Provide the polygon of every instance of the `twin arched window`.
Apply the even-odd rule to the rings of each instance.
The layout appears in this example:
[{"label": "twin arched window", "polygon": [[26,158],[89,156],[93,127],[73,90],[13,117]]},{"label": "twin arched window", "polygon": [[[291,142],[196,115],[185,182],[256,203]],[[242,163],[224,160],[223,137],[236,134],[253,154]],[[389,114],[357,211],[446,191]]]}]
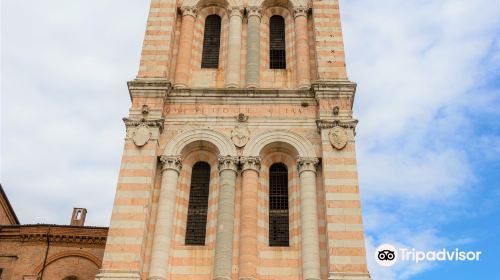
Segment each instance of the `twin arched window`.
[{"label": "twin arched window", "polygon": [[187,223],[186,229],[185,242],[186,245],[205,245],[205,241],[207,217],[210,176],[210,165],[205,162],[197,162],[193,167],[192,171],[190,192],[189,199]]},{"label": "twin arched window", "polygon": [[[205,23],[202,56],[201,68],[216,69],[219,67],[219,57],[221,33],[221,17],[217,15],[211,15],[206,18]],[[275,15],[270,18],[269,27],[269,55],[270,63],[269,65],[270,69],[286,69],[286,54],[285,31],[285,21],[283,17],[278,15]]]},{"label": "twin arched window", "polygon": [[[269,246],[289,246],[289,214],[288,191],[288,170],[286,165],[282,163],[276,163],[271,166],[269,172]],[[209,190],[210,178],[210,165],[205,162],[197,162],[193,167],[192,171],[188,210],[187,224],[186,228],[185,245],[205,245]]]}]

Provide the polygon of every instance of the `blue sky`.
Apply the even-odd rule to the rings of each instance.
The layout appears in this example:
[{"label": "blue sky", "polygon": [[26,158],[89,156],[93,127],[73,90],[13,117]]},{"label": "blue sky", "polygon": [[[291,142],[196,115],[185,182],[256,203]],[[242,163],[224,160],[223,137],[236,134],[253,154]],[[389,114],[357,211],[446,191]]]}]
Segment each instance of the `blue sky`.
[{"label": "blue sky", "polygon": [[[380,0],[343,0],[341,4],[349,77],[358,84],[354,114],[360,119],[357,137],[359,172],[370,270],[374,279],[494,279],[500,247],[500,90],[500,3],[495,0]],[[133,79],[137,71],[148,6],[148,0],[124,1],[1,0],[1,131],[1,181],[22,223],[68,223],[73,205],[89,208],[88,225],[108,225],[124,137],[122,117],[126,116],[130,102],[125,82]],[[371,256],[375,248],[383,242],[422,250],[445,249],[483,250],[483,259],[475,263],[401,263],[389,269],[379,267]]]}]

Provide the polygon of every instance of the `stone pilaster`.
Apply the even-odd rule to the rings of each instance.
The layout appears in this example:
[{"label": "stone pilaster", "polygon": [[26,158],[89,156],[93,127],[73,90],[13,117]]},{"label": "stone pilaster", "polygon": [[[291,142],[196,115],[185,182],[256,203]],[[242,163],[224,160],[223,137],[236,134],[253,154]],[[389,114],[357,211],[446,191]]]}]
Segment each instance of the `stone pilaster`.
[{"label": "stone pilaster", "polygon": [[311,84],[310,73],[310,61],[308,33],[307,21],[308,7],[294,7],[295,31],[295,36],[296,44],[295,42],[296,51],[297,85],[299,89],[306,89],[310,88]]},{"label": "stone pilaster", "polygon": [[184,88],[188,86],[191,64],[192,45],[193,41],[194,31],[194,27],[196,16],[196,8],[192,7],[184,7],[181,9],[182,13],[182,17],[181,30],[179,42],[179,50],[177,58],[176,68],[175,75],[174,87],[179,88]]},{"label": "stone pilaster", "polygon": [[301,205],[300,209],[301,219],[301,233],[302,255],[302,267],[303,279],[308,280],[320,280],[320,264],[319,239],[317,205],[316,188],[316,169],[319,162],[318,158],[298,158],[298,167],[300,186],[300,197]]},{"label": "stone pilaster", "polygon": [[219,177],[220,181],[219,188],[218,211],[217,216],[217,226],[215,250],[215,259],[213,276],[215,280],[228,280],[232,278],[232,261],[233,243],[234,221],[235,199],[235,190],[238,161],[238,157],[224,156],[219,156]]},{"label": "stone pilaster", "polygon": [[151,263],[149,277],[150,280],[162,280],[166,279],[168,272],[168,264],[173,223],[174,217],[177,182],[182,165],[180,156],[161,156],[160,160],[162,164],[162,178],[157,217],[155,227],[151,257]]},{"label": "stone pilaster", "polygon": [[241,202],[240,220],[240,237],[239,242],[240,246],[239,255],[239,280],[248,280],[257,279],[257,267],[258,263],[257,240],[258,216],[258,183],[261,161],[261,157],[241,157],[240,161],[242,165],[242,179]]},{"label": "stone pilaster", "polygon": [[249,88],[254,88],[259,87],[260,83],[260,33],[261,13],[261,9],[257,7],[248,7],[247,10],[248,23],[247,30],[247,48],[246,81],[246,86]]},{"label": "stone pilaster", "polygon": [[226,79],[225,83],[227,88],[236,88],[240,87],[240,79],[241,45],[242,27],[242,23],[243,11],[241,7],[230,7],[229,30],[229,34],[228,51],[227,58]]}]

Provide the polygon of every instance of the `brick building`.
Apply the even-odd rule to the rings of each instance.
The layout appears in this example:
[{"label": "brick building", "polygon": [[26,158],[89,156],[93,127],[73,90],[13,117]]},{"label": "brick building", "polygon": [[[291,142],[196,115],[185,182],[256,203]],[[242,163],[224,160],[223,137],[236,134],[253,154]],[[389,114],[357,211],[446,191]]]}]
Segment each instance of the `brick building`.
[{"label": "brick building", "polygon": [[355,152],[355,130],[357,121],[352,114],[356,85],[347,79],[338,0],[152,0],[138,75],[128,86],[132,104],[126,122],[126,138],[103,264],[97,279],[287,279],[370,279],[367,267]]},{"label": "brick building", "polygon": [[70,225],[49,225],[45,224],[27,225],[21,225],[3,189],[0,184],[0,280],[93,280],[101,267],[108,228],[104,228],[84,226],[86,209],[76,208],[73,213]]}]

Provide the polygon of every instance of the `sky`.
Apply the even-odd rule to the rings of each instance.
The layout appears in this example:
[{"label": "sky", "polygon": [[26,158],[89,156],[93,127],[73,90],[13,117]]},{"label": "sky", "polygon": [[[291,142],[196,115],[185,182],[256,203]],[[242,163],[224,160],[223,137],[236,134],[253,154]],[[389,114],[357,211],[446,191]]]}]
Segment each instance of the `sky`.
[{"label": "sky", "polygon": [[[500,244],[500,3],[496,0],[348,0],[340,0],[349,79],[358,83],[354,111],[360,122],[357,128],[357,153],[369,268],[374,279],[496,279]],[[81,0],[1,0],[0,87],[0,181],[22,223],[69,223],[73,206],[88,208],[87,225],[108,226],[121,157],[125,128],[121,118],[127,115],[130,102],[126,82],[136,76],[149,4],[147,0],[124,1],[116,0],[85,1]],[[424,262],[417,264],[403,261],[388,269],[376,264],[373,255],[376,247],[384,243],[420,250],[461,249],[483,252],[481,260],[476,262]]]}]

